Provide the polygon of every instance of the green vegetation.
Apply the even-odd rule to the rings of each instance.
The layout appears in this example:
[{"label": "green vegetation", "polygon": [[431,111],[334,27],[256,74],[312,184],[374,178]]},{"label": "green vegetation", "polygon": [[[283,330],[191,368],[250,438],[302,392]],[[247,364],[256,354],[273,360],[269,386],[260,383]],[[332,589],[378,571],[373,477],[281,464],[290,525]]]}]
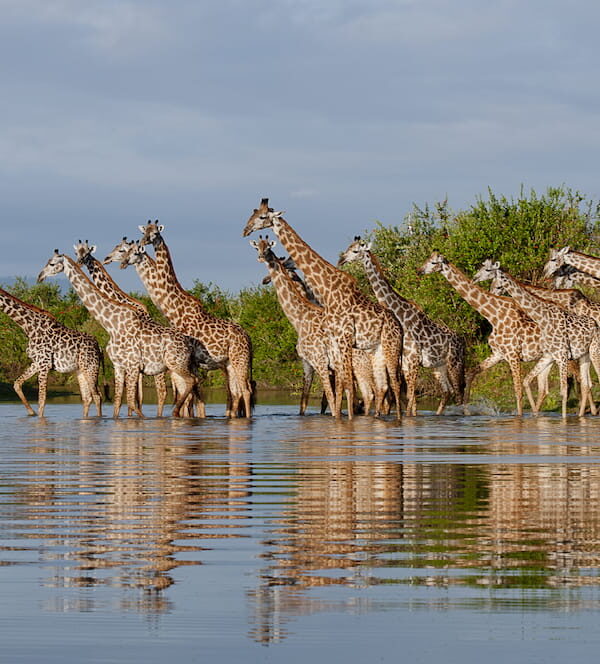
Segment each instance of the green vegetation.
[{"label": "green vegetation", "polygon": [[[548,189],[544,194],[521,191],[516,199],[496,195],[492,191],[465,210],[452,213],[446,201],[422,208],[415,205],[400,226],[385,226],[378,223],[369,235],[373,248],[393,285],[399,293],[421,305],[430,316],[442,320],[466,337],[469,350],[469,362],[473,364],[489,353],[485,340],[490,327],[440,275],[418,276],[417,269],[435,249],[471,276],[486,258],[493,258],[517,278],[539,283],[551,247],[569,246],[593,255],[599,228],[600,207],[578,192],[561,187]],[[238,321],[252,336],[254,351],[254,377],[260,387],[279,387],[298,389],[303,372],[295,353],[296,335],[280,308],[271,285],[245,289],[236,295],[225,292],[217,286],[196,281],[190,292],[200,298],[211,313]],[[46,283],[31,286],[19,278],[9,289],[15,295],[53,313],[63,324],[93,333],[104,347],[107,341],[106,333],[87,313],[72,290],[63,295],[56,284]],[[0,313],[0,383],[11,383],[27,364],[25,352],[26,340],[20,329],[5,316]],[[507,408],[512,408],[512,390],[508,371],[501,365],[479,379],[476,392]],[[146,295],[133,294],[147,304],[151,314],[160,320],[164,319]],[[425,372],[420,389],[424,392],[433,391],[435,384]],[[221,372],[212,372],[208,378],[212,385],[222,385]],[[55,375],[56,384],[74,385],[72,377]],[[365,291],[370,293],[365,276],[351,267]],[[112,377],[112,368],[107,366],[107,380]]]}]

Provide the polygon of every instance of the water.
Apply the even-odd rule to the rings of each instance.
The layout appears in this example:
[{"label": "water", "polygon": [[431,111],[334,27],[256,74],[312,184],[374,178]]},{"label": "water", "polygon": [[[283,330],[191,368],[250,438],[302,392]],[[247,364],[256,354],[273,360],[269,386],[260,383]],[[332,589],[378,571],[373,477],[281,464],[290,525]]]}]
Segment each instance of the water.
[{"label": "water", "polygon": [[83,419],[79,404],[49,404],[45,421],[26,417],[20,404],[0,404],[0,661],[12,662],[196,662],[301,662],[343,658],[348,662],[400,661],[527,662],[595,661],[600,635],[600,424],[597,419],[492,415],[405,418],[404,424],[370,418],[339,422],[313,413],[301,419],[292,405],[259,405],[253,421],[223,419],[223,405],[210,405],[206,421]]}]

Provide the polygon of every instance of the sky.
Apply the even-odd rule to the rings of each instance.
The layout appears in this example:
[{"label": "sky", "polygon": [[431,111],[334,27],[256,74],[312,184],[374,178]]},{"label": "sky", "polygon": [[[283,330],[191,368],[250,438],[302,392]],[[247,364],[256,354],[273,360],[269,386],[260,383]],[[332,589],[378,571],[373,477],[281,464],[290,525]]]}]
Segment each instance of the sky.
[{"label": "sky", "polygon": [[[245,221],[264,196],[312,247],[332,262],[356,235],[372,229],[376,223],[402,225],[413,204],[432,204],[447,197],[452,210],[465,209],[490,188],[509,197],[518,195],[521,185],[540,191],[563,184],[600,199],[597,165],[600,145],[599,89],[598,84],[600,5],[592,0],[514,0],[32,0],[0,0],[0,60],[2,92],[0,106],[0,275],[35,276],[55,249],[70,253],[78,238],[95,244],[102,259],[123,236],[139,237],[138,225],[159,218],[181,283],[189,288],[195,279],[235,292],[261,282],[265,269],[241,233]],[[124,271],[112,266],[111,273],[126,290],[142,290],[133,268]]]}]

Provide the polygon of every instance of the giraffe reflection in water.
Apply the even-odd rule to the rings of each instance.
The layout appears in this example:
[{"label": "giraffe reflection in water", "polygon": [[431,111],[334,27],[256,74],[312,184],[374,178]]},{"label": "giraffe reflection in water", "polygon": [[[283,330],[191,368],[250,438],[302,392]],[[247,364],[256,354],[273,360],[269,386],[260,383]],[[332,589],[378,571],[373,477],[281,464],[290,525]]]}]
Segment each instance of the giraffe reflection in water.
[{"label": "giraffe reflection in water", "polygon": [[[314,428],[299,445],[299,464],[293,498],[264,542],[268,564],[262,572],[262,584],[248,594],[253,622],[251,637],[262,642],[278,641],[286,636],[285,623],[297,616],[319,612],[375,610],[365,588],[376,585],[390,585],[390,604],[414,603],[414,586],[464,589],[458,596],[435,593],[420,601],[430,608],[439,608],[439,602],[472,601],[483,607],[503,600],[503,591],[516,590],[543,603],[553,601],[548,593],[537,595],[539,591],[570,587],[569,605],[584,606],[586,599],[577,588],[598,585],[600,522],[600,468],[584,458],[600,455],[596,429],[591,422],[564,423],[548,418],[486,422],[492,435],[461,434],[465,420],[449,421],[449,446],[441,448],[439,436],[431,440],[427,423],[411,418],[404,421],[401,435],[385,421],[374,422],[370,439],[356,434],[354,423],[347,423],[337,440],[323,440],[321,424],[316,420],[305,422]],[[310,589],[331,585],[345,586],[349,593],[328,601]],[[577,442],[569,445],[571,430]]]},{"label": "giraffe reflection in water", "polygon": [[[84,420],[80,421],[79,436],[69,443],[70,454],[67,458],[63,440],[52,446],[47,429],[40,432],[40,442],[31,446],[26,478],[17,494],[32,521],[30,537],[42,540],[46,560],[52,572],[43,582],[47,587],[67,589],[108,586],[125,589],[120,601],[121,610],[153,614],[169,611],[171,604],[165,591],[174,583],[173,571],[181,566],[202,564],[202,552],[209,548],[211,537],[238,537],[248,509],[250,470],[247,460],[250,421],[238,418],[225,423],[229,435],[223,437],[223,421],[157,419],[151,422],[152,434],[137,420],[119,420],[110,426],[108,441],[99,449],[98,421]],[[98,609],[102,602],[98,594],[76,597],[66,593],[46,602],[46,609],[62,611]],[[218,535],[212,535],[214,520],[219,520]],[[221,461],[208,460],[217,452]],[[231,525],[222,525],[229,518]]]}]

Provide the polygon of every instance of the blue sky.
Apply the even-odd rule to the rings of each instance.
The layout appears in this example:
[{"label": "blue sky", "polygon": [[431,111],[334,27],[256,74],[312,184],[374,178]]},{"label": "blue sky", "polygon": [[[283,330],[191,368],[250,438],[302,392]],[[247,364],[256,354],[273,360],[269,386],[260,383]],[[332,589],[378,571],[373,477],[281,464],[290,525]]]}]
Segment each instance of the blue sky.
[{"label": "blue sky", "polygon": [[[0,110],[0,206],[2,217],[0,275],[36,275],[55,247],[68,252],[79,238],[94,242],[102,258],[123,235],[138,237],[137,225],[159,217],[182,284],[189,287],[195,277],[233,291],[260,282],[265,270],[240,232],[253,208],[264,195],[317,251],[332,261],[355,235],[373,227],[375,222],[401,225],[413,201],[420,205],[448,197],[451,208],[462,209],[492,187],[498,194],[517,195],[521,184],[540,190],[565,183],[595,199],[600,197],[596,168],[600,144],[597,76],[600,5],[593,2],[442,0],[169,0],[0,0],[0,52],[2,91]],[[126,289],[141,288],[134,272],[112,270]]]}]

